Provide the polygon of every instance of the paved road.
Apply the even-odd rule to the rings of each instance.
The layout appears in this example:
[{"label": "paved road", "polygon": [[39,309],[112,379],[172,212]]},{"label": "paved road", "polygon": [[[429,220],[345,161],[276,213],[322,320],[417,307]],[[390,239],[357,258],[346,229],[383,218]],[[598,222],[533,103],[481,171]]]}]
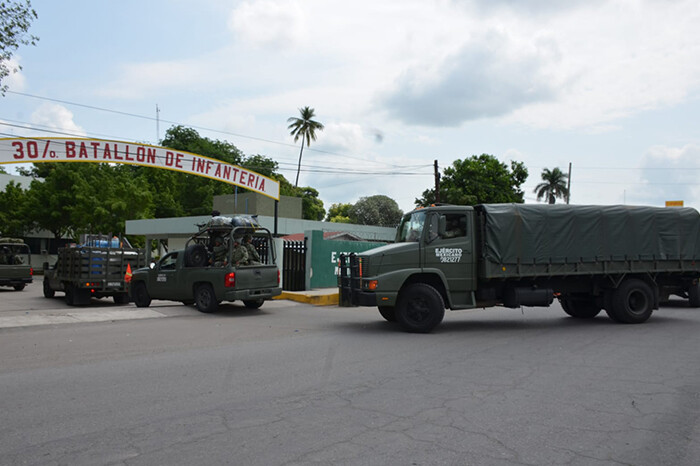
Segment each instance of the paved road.
[{"label": "paved road", "polygon": [[[696,465],[700,454],[700,312],[679,304],[661,309],[645,325],[615,325],[602,316],[586,323],[565,317],[561,309],[496,309],[448,313],[445,322],[431,335],[404,334],[381,319],[375,310],[316,307],[284,301],[266,303],[259,312],[228,304],[216,315],[200,315],[194,308],[161,302],[148,309],[158,316],[136,319],[89,319],[0,328],[0,412],[0,464],[142,465],[150,464],[330,465],[560,465]],[[83,309],[67,308],[62,301],[39,298],[36,283],[23,292],[0,292],[0,318],[30,316],[137,312],[133,305],[117,306],[105,301]]]}]

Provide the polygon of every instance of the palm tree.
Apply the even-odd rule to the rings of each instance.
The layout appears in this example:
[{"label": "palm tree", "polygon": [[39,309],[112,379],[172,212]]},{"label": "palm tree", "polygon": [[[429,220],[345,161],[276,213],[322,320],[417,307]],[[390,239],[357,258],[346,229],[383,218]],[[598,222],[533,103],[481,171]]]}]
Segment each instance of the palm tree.
[{"label": "palm tree", "polygon": [[288,118],[290,133],[294,138],[294,142],[297,142],[300,137],[302,140],[301,147],[296,178],[295,186],[297,188],[303,150],[305,140],[308,147],[311,141],[316,141],[316,130],[321,131],[324,129],[324,125],[319,122],[312,120],[314,116],[314,109],[307,106],[299,109],[302,118],[292,117]]},{"label": "palm tree", "polygon": [[538,201],[545,197],[547,198],[549,204],[554,204],[557,198],[568,198],[569,194],[567,186],[567,181],[568,175],[564,173],[557,167],[551,170],[545,168],[542,172],[541,177],[543,182],[537,185],[534,191],[537,195]]}]

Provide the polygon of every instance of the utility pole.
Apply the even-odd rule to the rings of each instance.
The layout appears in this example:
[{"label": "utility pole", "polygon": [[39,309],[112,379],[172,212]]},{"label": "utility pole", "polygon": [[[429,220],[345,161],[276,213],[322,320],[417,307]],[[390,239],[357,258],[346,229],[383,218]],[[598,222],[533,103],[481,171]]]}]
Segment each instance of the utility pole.
[{"label": "utility pole", "polygon": [[434,165],[435,187],[435,200],[436,204],[441,202],[440,197],[440,175],[438,167],[438,161],[434,159]]},{"label": "utility pole", "polygon": [[158,106],[158,104],[156,104],[156,126],[157,132],[156,145],[159,145],[160,143],[159,130],[159,114],[160,110]]},{"label": "utility pole", "polygon": [[566,204],[568,205],[570,201],[571,178],[572,165],[570,161],[569,166],[567,181],[567,189]]}]

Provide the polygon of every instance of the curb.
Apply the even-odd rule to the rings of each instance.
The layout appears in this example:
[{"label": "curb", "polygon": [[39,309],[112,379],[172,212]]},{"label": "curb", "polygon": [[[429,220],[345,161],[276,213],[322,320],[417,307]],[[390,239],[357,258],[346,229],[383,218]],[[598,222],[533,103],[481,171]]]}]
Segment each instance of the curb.
[{"label": "curb", "polygon": [[339,297],[338,293],[322,294],[308,294],[301,292],[287,292],[283,291],[281,295],[275,297],[272,299],[279,300],[284,299],[302,303],[323,306],[337,305],[339,302]]}]

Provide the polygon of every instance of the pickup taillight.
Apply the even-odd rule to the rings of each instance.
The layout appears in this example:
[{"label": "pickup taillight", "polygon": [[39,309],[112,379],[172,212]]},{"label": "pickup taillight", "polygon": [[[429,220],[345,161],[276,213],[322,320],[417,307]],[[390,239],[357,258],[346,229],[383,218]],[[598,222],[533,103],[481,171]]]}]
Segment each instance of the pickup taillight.
[{"label": "pickup taillight", "polygon": [[225,287],[235,287],[235,272],[231,272],[225,275]]},{"label": "pickup taillight", "polygon": [[280,283],[280,271],[278,268],[277,273],[277,285],[281,284]]}]

